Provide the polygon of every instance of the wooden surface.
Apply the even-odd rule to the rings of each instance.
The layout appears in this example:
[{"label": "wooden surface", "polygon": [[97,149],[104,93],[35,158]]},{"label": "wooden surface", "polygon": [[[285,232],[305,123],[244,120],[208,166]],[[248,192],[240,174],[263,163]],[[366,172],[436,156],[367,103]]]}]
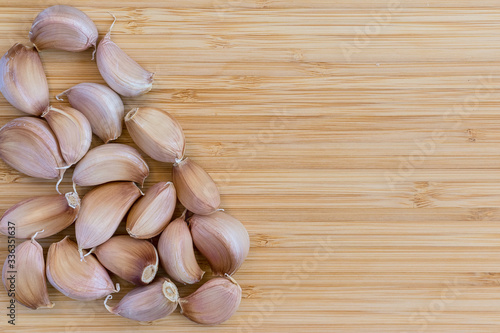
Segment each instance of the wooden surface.
[{"label": "wooden surface", "polygon": [[[249,257],[235,276],[244,290],[240,310],[225,324],[211,328],[196,325],[177,313],[146,327],[106,312],[101,301],[82,303],[68,299],[50,287],[50,297],[57,305],[51,310],[32,311],[18,306],[16,328],[6,325],[7,294],[0,292],[0,331],[11,332],[494,332],[500,331],[500,8],[499,0],[412,1],[370,0],[272,0],[108,1],[71,1],[96,21],[101,37],[111,22],[109,10],[118,17],[112,38],[144,67],[157,73],[153,91],[138,99],[124,99],[127,109],[141,105],[165,108],[179,120],[187,134],[187,154],[209,171],[220,187],[223,208],[246,224],[252,240]],[[46,50],[42,55],[52,96],[79,82],[103,82],[89,51],[77,54]],[[0,50],[3,54],[14,42],[26,42],[32,20],[43,8],[63,1],[5,0],[0,1]],[[29,179],[0,163],[0,210],[28,196],[54,193],[53,182]],[[148,160],[152,172],[145,185],[171,178],[171,166]],[[0,97],[0,124],[22,115]],[[73,232],[72,228],[42,241],[44,248]],[[0,261],[6,257],[6,237],[0,237]],[[127,132],[117,142],[131,143]],[[70,190],[70,172],[62,187]],[[181,287],[182,296],[194,289]]]}]

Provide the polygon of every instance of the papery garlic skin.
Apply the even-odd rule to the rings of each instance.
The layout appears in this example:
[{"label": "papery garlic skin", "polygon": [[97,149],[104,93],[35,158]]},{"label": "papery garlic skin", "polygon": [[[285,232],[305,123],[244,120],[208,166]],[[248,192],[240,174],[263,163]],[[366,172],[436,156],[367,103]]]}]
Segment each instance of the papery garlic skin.
[{"label": "papery garlic skin", "polygon": [[53,287],[70,298],[82,301],[89,301],[99,299],[119,290],[119,285],[116,290],[110,277],[105,268],[100,264],[96,258],[91,255],[86,255],[82,261],[77,245],[66,236],[64,239],[59,242],[51,244],[48,251],[46,268],[47,278]]},{"label": "papery garlic skin", "polygon": [[158,161],[172,163],[183,158],[185,150],[185,137],[181,125],[167,112],[156,108],[144,107],[132,109],[126,116],[125,123],[128,131],[131,137],[138,146],[143,151],[152,158]]},{"label": "papery garlic skin", "polygon": [[21,111],[32,115],[39,116],[49,107],[49,92],[47,80],[39,54],[34,48],[17,43],[7,51],[0,60],[0,91],[8,102]]},{"label": "papery garlic skin", "polygon": [[146,239],[154,237],[158,235],[163,231],[170,221],[175,210],[177,200],[175,186],[170,182],[159,182],[148,189],[143,197],[138,200],[132,207],[127,217],[126,229],[130,236],[140,239]]},{"label": "papery garlic skin", "polygon": [[234,279],[219,277],[210,280],[204,284],[192,294],[184,298],[179,298],[179,304],[181,308],[181,314],[193,321],[200,324],[211,325],[216,325],[224,322],[230,318],[237,310],[241,301],[242,292],[241,288]]},{"label": "papery garlic skin", "polygon": [[33,23],[29,34],[30,40],[38,50],[53,49],[58,49],[66,51],[75,52],[83,51],[91,47],[96,47],[98,32],[97,28],[92,20],[84,13],[78,9],[70,6],[62,5],[56,5],[47,8],[38,14]]},{"label": "papery garlic skin", "polygon": [[132,238],[127,235],[122,235],[113,237],[97,247],[94,252],[102,265],[118,276],[136,285],[147,285],[153,280],[158,270],[159,256],[153,244],[146,240],[140,240]]}]

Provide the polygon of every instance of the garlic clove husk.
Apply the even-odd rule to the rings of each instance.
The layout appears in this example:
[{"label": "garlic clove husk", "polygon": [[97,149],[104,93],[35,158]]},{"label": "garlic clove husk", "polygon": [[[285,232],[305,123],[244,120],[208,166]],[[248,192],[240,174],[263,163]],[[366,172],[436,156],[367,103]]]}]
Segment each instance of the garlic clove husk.
[{"label": "garlic clove husk", "polygon": [[217,210],[220,204],[220,195],[217,187],[213,180],[204,169],[189,158],[185,158],[185,159],[174,164],[173,169],[173,182],[176,188],[179,201],[180,201],[185,208],[194,213],[204,215],[210,214]]},{"label": "garlic clove husk", "polygon": [[46,268],[47,278],[53,287],[68,297],[82,301],[89,301],[99,299],[119,290],[119,285],[115,288],[111,279],[105,268],[100,264],[96,258],[91,255],[85,255],[84,260],[81,260],[79,251],[77,245],[66,236],[64,239],[59,242],[51,244],[48,250]]},{"label": "garlic clove husk", "polygon": [[91,47],[95,48],[98,36],[98,31],[96,26],[92,20],[84,13],[78,9],[70,6],[62,5],[56,5],[47,8],[38,14],[33,23],[29,34],[30,40],[38,50],[52,49],[56,49],[73,52],[78,52],[83,51]]},{"label": "garlic clove husk", "polygon": [[9,122],[0,129],[0,157],[9,165],[15,169],[29,176],[38,178],[51,179],[61,177],[65,170],[59,169],[66,166],[60,153],[59,146],[56,138],[46,121],[33,117],[20,117]]},{"label": "garlic clove husk", "polygon": [[216,325],[226,321],[237,311],[241,300],[242,292],[241,288],[234,279],[230,278],[217,277],[208,281],[193,293],[187,297],[179,299],[179,305],[181,308],[181,313],[189,319],[199,324],[212,325]]},{"label": "garlic clove husk", "polygon": [[48,110],[41,116],[47,120],[59,143],[61,153],[68,167],[78,162],[88,151],[92,140],[92,132],[90,124],[86,117],[79,111],[71,107],[63,106],[54,107],[50,106]]},{"label": "garlic clove husk", "polygon": [[184,284],[193,284],[199,282],[202,278],[205,272],[200,268],[196,260],[193,243],[189,228],[184,219],[184,215],[176,219],[170,223],[163,232],[158,242],[158,250],[162,265],[168,275],[175,280]]},{"label": "garlic clove husk", "polygon": [[70,88],[57,96],[60,101],[60,95],[66,95],[71,106],[83,113],[90,123],[93,133],[97,135],[103,142],[107,143],[118,138],[122,132],[122,126],[124,114],[124,105],[119,95],[107,86],[95,83],[81,83]]},{"label": "garlic clove husk", "polygon": [[102,244],[111,238],[129,209],[141,194],[140,189],[132,182],[113,182],[96,187],[89,192],[83,197],[78,219],[75,223],[75,233],[79,249],[89,249]]},{"label": "garlic clove husk", "polygon": [[34,48],[17,43],[8,50],[0,60],[0,91],[8,102],[21,111],[33,115],[40,116],[49,106],[49,92],[47,80],[39,54]]},{"label": "garlic clove husk", "polygon": [[117,305],[112,307],[107,305],[107,301],[113,297],[111,295],[107,297],[104,303],[107,310],[111,313],[137,321],[148,322],[160,319],[165,317],[172,313],[177,307],[179,296],[177,288],[173,282],[166,278],[160,278],[148,285],[137,287],[123,297]]},{"label": "garlic clove husk", "polygon": [[112,41],[110,36],[112,28],[115,22],[114,21],[109,30],[103,39],[99,43],[97,49],[96,60],[98,69],[102,77],[110,87],[120,95],[128,97],[136,97],[144,94],[148,92],[152,89],[154,74],[146,70],[128,55],[117,45]]},{"label": "garlic clove husk", "polygon": [[[0,233],[20,239],[26,239],[30,238],[43,228],[44,232],[39,234],[37,238],[44,238],[56,234],[71,225],[75,220],[78,214],[80,207],[80,200],[77,194],[73,192],[69,192],[64,195],[55,195],[35,197],[23,200],[10,208],[4,213],[0,220]],[[15,226],[15,235],[10,234],[12,226]]]},{"label": "garlic clove husk", "polygon": [[154,237],[158,235],[163,231],[170,221],[175,209],[177,200],[175,186],[170,182],[158,182],[146,191],[144,196],[137,201],[132,207],[127,217],[126,230],[132,237],[140,239],[145,239]]},{"label": "garlic clove husk", "polygon": [[152,158],[159,161],[164,162],[173,163],[177,160],[182,160],[185,150],[185,138],[184,133],[179,123],[167,112],[156,108],[143,107],[130,110],[125,117],[125,123],[130,135],[139,148]]},{"label": "garlic clove husk", "polygon": [[115,181],[131,181],[136,182],[142,185],[149,174],[149,168],[146,162],[136,149],[125,144],[112,143],[98,146],[90,150],[82,160],[76,165],[73,175],[73,182],[78,185],[83,186],[93,186]]},{"label": "garlic clove husk", "polygon": [[125,280],[137,285],[147,285],[153,280],[157,272],[159,260],[158,254],[153,244],[146,240],[138,240],[126,235],[112,237],[104,243],[100,245],[95,249],[95,253],[100,263],[107,269]]}]

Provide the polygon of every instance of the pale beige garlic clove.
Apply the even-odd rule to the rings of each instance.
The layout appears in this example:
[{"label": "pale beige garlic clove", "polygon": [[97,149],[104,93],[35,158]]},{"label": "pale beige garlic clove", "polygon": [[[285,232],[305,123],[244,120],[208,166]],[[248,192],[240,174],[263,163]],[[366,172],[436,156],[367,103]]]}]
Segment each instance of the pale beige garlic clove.
[{"label": "pale beige garlic clove", "polygon": [[237,310],[241,300],[242,292],[241,288],[235,280],[230,277],[225,278],[221,277],[217,277],[208,281],[193,293],[187,297],[179,299],[179,304],[181,308],[181,314],[193,321],[200,324],[211,325],[216,325],[224,322],[230,318]]},{"label": "pale beige garlic clove", "polygon": [[199,282],[202,278],[205,272],[200,268],[196,260],[193,243],[189,228],[184,219],[184,213],[181,217],[176,219],[170,223],[163,232],[158,242],[158,250],[162,265],[168,275],[175,280],[184,284],[193,284]]},{"label": "pale beige garlic clove", "polygon": [[146,240],[138,240],[126,235],[112,237],[104,243],[100,245],[95,249],[95,253],[98,259],[103,266],[118,276],[136,285],[145,285],[150,283],[154,278],[158,269],[159,259],[158,254],[153,244]]},{"label": "pale beige garlic clove", "polygon": [[210,265],[214,275],[223,275],[227,274],[232,275],[237,271],[248,255],[250,244],[248,232],[241,222],[223,211],[218,211],[212,214],[204,216],[195,214],[189,220],[190,228],[194,243],[196,247],[207,259]]},{"label": "pale beige garlic clove", "polygon": [[21,111],[33,115],[40,116],[49,106],[49,91],[46,77],[40,57],[37,51],[33,48],[17,43],[9,49],[7,53],[0,59],[0,91],[8,102]]},{"label": "pale beige garlic clove", "polygon": [[2,272],[2,280],[9,296],[14,298],[18,302],[27,307],[35,310],[39,308],[51,308],[55,305],[50,301],[47,288],[43,250],[39,243],[35,239],[36,233],[32,239],[24,242],[15,247],[15,250],[10,252],[5,261]]},{"label": "pale beige garlic clove", "polygon": [[124,144],[112,143],[95,147],[89,151],[83,159],[76,165],[73,175],[73,182],[78,185],[83,186],[93,186],[115,181],[131,181],[136,182],[142,185],[149,174],[149,168],[146,162],[136,149]]},{"label": "pale beige garlic clove", "polygon": [[84,196],[82,200],[79,216],[75,224],[75,232],[79,249],[90,249],[102,244],[112,237],[128,210],[137,199],[142,194],[139,188],[132,182],[114,182],[99,186],[93,189]]},{"label": "pale beige garlic clove", "polygon": [[182,129],[179,123],[167,112],[156,108],[143,107],[133,109],[126,114],[125,119],[125,124],[130,135],[139,148],[152,158],[159,161],[171,163],[182,160],[185,150],[185,137]]},{"label": "pale beige garlic clove", "polygon": [[61,95],[66,95],[71,106],[83,113],[90,123],[93,133],[97,135],[103,142],[107,143],[118,138],[122,132],[122,126],[124,114],[124,105],[119,95],[107,86],[95,83],[81,83],[70,88],[57,96],[56,97],[59,101]]},{"label": "pale beige garlic clove", "polygon": [[170,221],[174,212],[177,200],[175,186],[170,182],[158,182],[146,191],[144,196],[137,201],[132,207],[127,217],[126,230],[132,237],[140,239],[146,239],[154,237],[158,235],[163,231]]},{"label": "pale beige garlic clove", "polygon": [[52,195],[35,197],[23,200],[10,208],[5,212],[0,220],[0,233],[22,239],[28,239],[42,229],[45,231],[40,234],[38,238],[44,238],[56,234],[71,225],[75,220],[78,214],[80,207],[80,199],[76,193],[72,192],[63,195]]},{"label": "pale beige garlic clove", "polygon": [[165,317],[172,313],[176,308],[178,303],[179,295],[177,288],[173,282],[166,278],[160,278],[148,285],[137,287],[124,296],[118,304],[112,307],[107,304],[108,300],[113,298],[110,294],[106,299],[104,305],[109,312],[123,317],[142,322],[148,322],[160,319]]},{"label": "pale beige garlic clove", "polygon": [[193,213],[205,215],[210,214],[217,210],[220,204],[220,195],[217,187],[210,175],[200,166],[194,162],[189,158],[187,158],[174,164],[173,169],[173,182],[176,188],[179,201],[181,202],[183,206]]},{"label": "pale beige garlic clove", "polygon": [[96,258],[91,255],[85,255],[85,260],[81,260],[77,245],[66,236],[61,242],[52,243],[48,251],[46,268],[47,278],[53,287],[68,297],[82,301],[89,301],[99,299],[119,290],[119,286],[117,283],[116,290],[106,269],[100,264]]},{"label": "pale beige garlic clove", "polygon": [[96,60],[99,72],[109,86],[120,95],[128,97],[136,97],[144,94],[148,92],[152,89],[154,74],[146,70],[142,67],[111,40],[111,31],[116,19],[115,20],[107,33],[99,43],[97,50]]}]

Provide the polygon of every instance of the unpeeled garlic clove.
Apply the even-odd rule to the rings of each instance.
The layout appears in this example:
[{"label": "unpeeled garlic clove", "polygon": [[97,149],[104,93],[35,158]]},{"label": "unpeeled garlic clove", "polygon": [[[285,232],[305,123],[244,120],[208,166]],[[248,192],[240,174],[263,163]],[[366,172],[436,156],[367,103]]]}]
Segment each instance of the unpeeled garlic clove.
[{"label": "unpeeled garlic clove", "polygon": [[203,168],[188,158],[185,159],[174,164],[173,169],[173,182],[176,188],[179,201],[180,201],[185,208],[194,213],[204,215],[210,214],[217,210],[220,204],[220,195],[217,187],[212,178],[203,169]]},{"label": "unpeeled garlic clove", "polygon": [[207,259],[210,265],[214,275],[232,275],[237,271],[248,255],[250,244],[248,232],[241,222],[228,214],[221,211],[218,211],[212,214],[204,216],[195,214],[189,220],[190,228],[194,243],[196,247]]},{"label": "unpeeled garlic clove", "polygon": [[46,121],[33,117],[20,117],[9,122],[0,129],[0,157],[9,165],[15,169],[29,176],[38,178],[53,179],[61,176],[65,172],[61,168],[66,166],[60,153],[59,146],[56,138]]},{"label": "unpeeled garlic clove", "polygon": [[168,278],[161,278],[148,285],[137,287],[123,297],[117,305],[112,307],[107,305],[107,301],[113,297],[110,294],[105,300],[104,305],[109,312],[123,317],[138,321],[147,322],[157,320],[165,317],[172,313],[177,307],[179,296],[177,288]]},{"label": "unpeeled garlic clove", "polygon": [[92,133],[90,124],[86,117],[79,111],[70,107],[62,106],[54,107],[50,106],[48,110],[42,115],[47,121],[56,136],[59,143],[61,153],[68,167],[78,162],[88,151],[92,140]]},{"label": "unpeeled garlic clove", "polygon": [[38,50],[52,49],[56,49],[73,52],[78,52],[83,51],[91,47],[95,48],[98,36],[98,31],[96,26],[92,20],[84,13],[78,9],[70,6],[62,5],[56,5],[47,8],[38,14],[33,23],[29,34],[30,40]]},{"label": "unpeeled garlic clove", "polygon": [[170,221],[175,209],[177,200],[175,186],[170,182],[158,182],[146,191],[144,196],[137,201],[132,207],[127,217],[126,230],[132,237],[140,239],[145,239],[154,237],[158,235],[163,231]]},{"label": "unpeeled garlic clove", "polygon": [[[0,220],[0,233],[22,239],[28,239],[42,229],[45,231],[40,234],[38,238],[44,238],[56,234],[71,225],[75,220],[78,214],[80,207],[80,199],[76,193],[72,192],[63,195],[58,195],[42,196],[26,199],[14,205],[5,212]],[[13,236],[10,232],[13,226],[15,227],[15,233]]]},{"label": "unpeeled garlic clove", "polygon": [[84,196],[82,200],[79,216],[75,224],[75,233],[79,249],[89,249],[102,244],[112,237],[128,210],[141,194],[140,189],[132,182],[114,182],[99,186],[93,189]]},{"label": "unpeeled garlic clove", "polygon": [[19,303],[27,307],[35,310],[39,308],[51,308],[55,305],[50,301],[47,288],[45,272],[45,264],[44,260],[43,249],[37,241],[33,238],[24,242],[15,247],[15,250],[10,252],[5,261],[2,272],[2,280],[9,296],[12,296]]},{"label": "unpeeled garlic clove", "polygon": [[119,290],[119,285],[115,288],[111,279],[105,268],[100,264],[96,258],[91,255],[86,255],[84,260],[80,260],[80,254],[78,250],[77,245],[66,236],[64,239],[59,242],[51,244],[48,251],[46,268],[47,278],[53,287],[68,297],[82,301],[89,301],[99,299]]},{"label": "unpeeled garlic clove", "polygon": [[95,253],[101,264],[116,275],[136,285],[145,285],[150,283],[154,278],[157,272],[159,260],[157,251],[150,241],[134,239],[127,235],[121,236],[114,236],[96,248]]},{"label": "unpeeled garlic clove", "polygon": [[184,298],[179,298],[179,304],[181,308],[181,314],[193,321],[200,324],[211,325],[217,325],[229,319],[237,310],[241,300],[242,292],[241,288],[235,280],[230,277],[226,278],[218,277],[208,281],[204,284],[192,294]]},{"label": "unpeeled garlic clove", "polygon": [[98,146],[90,150],[82,160],[76,165],[73,175],[73,182],[78,185],[83,186],[93,186],[115,181],[131,181],[136,182],[142,185],[149,174],[149,167],[137,150],[125,144],[112,143]]},{"label": "unpeeled garlic clove", "polygon": [[8,102],[21,111],[33,115],[40,116],[49,106],[49,91],[46,77],[40,57],[37,51],[33,48],[17,43],[0,59],[0,91]]},{"label": "unpeeled garlic clove", "polygon": [[168,275],[175,280],[184,284],[193,284],[199,282],[202,278],[205,272],[199,267],[195,257],[192,238],[187,224],[184,219],[184,213],[181,217],[176,219],[170,223],[163,232],[158,242],[158,250],[163,267]]},{"label": "unpeeled garlic clove", "polygon": [[152,158],[158,161],[172,163],[183,158],[185,149],[185,137],[180,124],[167,112],[156,108],[142,107],[140,108],[135,108],[128,112],[125,118],[125,123],[130,135],[139,148]]},{"label": "unpeeled garlic clove", "polygon": [[99,43],[97,50],[96,60],[99,72],[109,86],[120,95],[128,97],[136,97],[149,92],[152,88],[154,74],[146,70],[129,56],[118,46],[112,41],[110,36],[112,28],[115,22],[114,21],[109,30],[103,39]]},{"label": "unpeeled garlic clove", "polygon": [[95,83],[82,83],[70,88],[57,96],[57,99],[61,100],[59,96],[66,95],[70,104],[76,109],[83,113],[91,124],[92,132],[98,136],[101,140],[107,143],[118,138],[122,132],[122,125],[124,113],[124,105],[119,95],[107,86]]}]

